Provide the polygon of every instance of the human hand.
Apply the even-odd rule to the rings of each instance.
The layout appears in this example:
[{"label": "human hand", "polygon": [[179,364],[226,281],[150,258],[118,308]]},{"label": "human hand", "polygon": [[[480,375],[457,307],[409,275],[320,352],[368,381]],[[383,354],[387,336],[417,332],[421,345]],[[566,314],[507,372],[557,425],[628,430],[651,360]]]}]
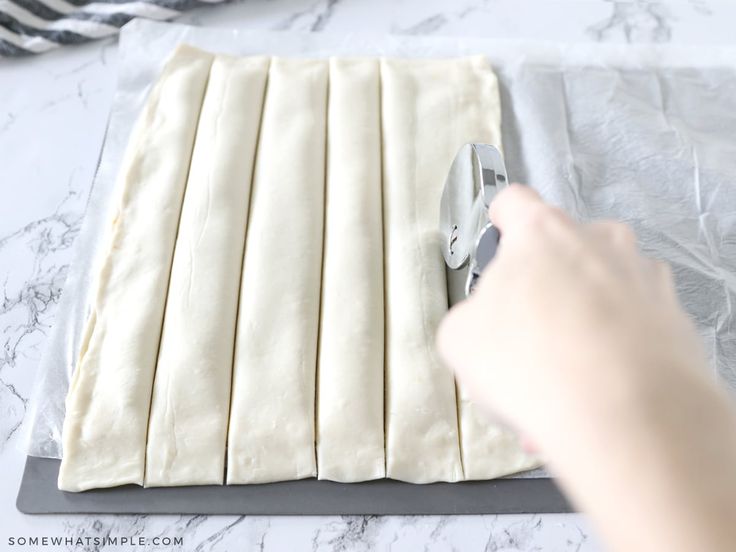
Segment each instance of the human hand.
[{"label": "human hand", "polygon": [[612,550],[639,551],[731,550],[736,536],[736,409],[708,371],[695,329],[678,303],[669,267],[640,255],[633,232],[625,225],[612,222],[577,224],[560,211],[545,204],[532,189],[515,185],[502,192],[492,203],[490,217],[503,233],[496,255],[469,299],[454,307],[441,324],[438,335],[439,352],[475,401],[505,419],[536,447],[575,504],[591,515]]},{"label": "human hand", "polygon": [[[599,434],[604,428],[640,414],[654,402],[663,384],[677,371],[701,371],[704,363],[695,330],[679,305],[668,265],[643,257],[638,250],[635,236],[628,226],[614,222],[576,223],[561,211],[544,203],[531,188],[515,185],[501,193],[492,204],[490,216],[503,235],[498,251],[472,296],[451,310],[439,329],[438,344],[442,356],[476,401],[501,416],[546,454],[554,454],[558,447],[570,447],[568,435]],[[685,380],[706,375],[692,373]]]}]

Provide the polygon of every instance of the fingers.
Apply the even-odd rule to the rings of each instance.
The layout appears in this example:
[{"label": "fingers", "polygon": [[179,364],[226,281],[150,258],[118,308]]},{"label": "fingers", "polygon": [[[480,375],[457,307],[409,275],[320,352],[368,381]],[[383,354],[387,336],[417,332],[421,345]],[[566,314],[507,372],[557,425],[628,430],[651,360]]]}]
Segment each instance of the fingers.
[{"label": "fingers", "polygon": [[499,389],[497,371],[488,365],[486,353],[483,348],[491,322],[485,314],[486,306],[477,304],[477,297],[473,297],[454,306],[445,316],[438,329],[436,342],[437,350],[444,365],[452,371],[459,382],[475,403],[491,410],[497,408],[492,398],[494,389]]},{"label": "fingers", "polygon": [[587,224],[583,226],[585,233],[598,243],[612,248],[612,252],[618,255],[621,263],[642,276],[645,284],[655,293],[672,300],[676,300],[677,296],[671,268],[666,262],[649,258],[640,252],[636,235],[630,226],[620,222],[608,220],[604,220]]},{"label": "fingers", "polygon": [[570,228],[575,224],[563,211],[544,202],[537,192],[527,186],[517,184],[513,184],[498,194],[491,204],[489,210],[489,216],[494,225],[503,233],[515,233],[519,230],[531,228],[546,233],[563,228]]},{"label": "fingers", "polygon": [[528,454],[534,455],[539,454],[540,450],[536,443],[533,439],[522,433],[519,437],[519,443],[522,449]]},{"label": "fingers", "polygon": [[445,364],[454,371],[463,365],[462,355],[466,352],[466,345],[465,338],[471,323],[466,313],[467,309],[467,301],[456,305],[445,315],[438,328],[436,342],[437,349]]},{"label": "fingers", "polygon": [[480,346],[489,330],[489,322],[484,314],[485,306],[478,307],[476,298],[469,299],[453,306],[440,323],[436,338],[436,346],[443,363],[455,373],[459,380],[469,383],[469,387],[485,387],[478,382],[481,372],[488,376],[488,371],[481,368],[485,363],[485,356],[481,354]]},{"label": "fingers", "polygon": [[653,260],[652,263],[653,264],[652,268],[658,281],[664,285],[669,286],[674,293],[675,290],[673,273],[671,267],[667,262],[659,260]]},{"label": "fingers", "polygon": [[611,220],[603,220],[585,224],[581,226],[583,232],[595,255],[605,257],[605,264],[609,269],[627,275],[631,282],[636,282],[651,290],[653,283],[653,273],[651,267],[652,261],[646,257],[640,252],[636,236],[631,227],[623,223]]},{"label": "fingers", "polygon": [[667,296],[676,298],[675,286],[670,267],[665,263],[650,260],[640,253],[636,235],[630,226],[621,222],[610,220],[603,220],[581,225],[577,225],[562,211],[545,203],[539,195],[532,188],[518,184],[512,184],[496,196],[489,209],[489,217],[504,235],[517,234],[518,230],[527,230],[532,232],[536,239],[545,236],[549,238],[559,237],[571,245],[568,249],[573,249],[573,243],[569,237],[578,235],[589,236],[596,250],[607,251],[619,258],[619,267],[645,275],[646,279]]},{"label": "fingers", "polygon": [[676,289],[673,273],[670,265],[666,262],[658,260],[649,260],[649,269],[651,272],[654,285],[661,296],[677,303],[679,302]]},{"label": "fingers", "polygon": [[538,207],[545,205],[540,196],[530,187],[518,184],[512,184],[503,190],[495,197],[490,206],[489,211],[489,216],[494,225],[499,228],[502,232],[507,231],[524,219],[528,216],[529,212]]},{"label": "fingers", "polygon": [[605,220],[590,223],[584,226],[586,233],[595,239],[601,240],[611,244],[615,247],[623,250],[634,251],[638,249],[636,236],[630,226],[620,222],[609,220]]}]

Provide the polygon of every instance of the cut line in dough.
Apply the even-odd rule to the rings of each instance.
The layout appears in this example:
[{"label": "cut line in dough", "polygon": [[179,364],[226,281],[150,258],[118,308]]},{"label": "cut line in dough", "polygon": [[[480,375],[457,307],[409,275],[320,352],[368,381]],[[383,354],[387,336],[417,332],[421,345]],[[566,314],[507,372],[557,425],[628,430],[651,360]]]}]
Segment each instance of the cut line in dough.
[{"label": "cut line in dough", "polygon": [[269,59],[262,57],[232,58],[219,55],[213,63],[200,117],[175,248],[154,385],[148,433],[145,486],[223,484],[225,470],[225,454],[237,309],[251,182]]},{"label": "cut line in dough", "polygon": [[319,478],[345,482],[363,481],[385,477],[383,398],[384,339],[383,252],[381,173],[380,80],[379,61],[374,59],[334,59],[330,59],[325,244],[323,264],[317,406],[317,453]]},{"label": "cut line in dough", "polygon": [[242,276],[228,438],[227,483],[260,483],[316,476],[315,439],[315,383],[322,259],[328,65],[326,61],[272,58],[258,148]]},{"label": "cut line in dough", "polygon": [[152,387],[174,246],[197,122],[213,56],[187,46],[180,46],[169,59],[151,93],[133,131],[117,183],[119,193],[108,246],[103,256],[79,355],[66,400],[66,412],[63,431],[63,453],[58,482],[60,490],[73,491],[143,482],[147,428]]},{"label": "cut line in dough", "polygon": [[454,378],[441,364],[435,351],[434,334],[441,318],[447,310],[445,266],[440,252],[439,203],[445,176],[455,153],[462,143],[472,138],[456,126],[456,119],[478,98],[470,84],[471,66],[469,60],[415,60],[385,59],[381,62],[382,93],[384,226],[386,281],[386,470],[389,478],[416,483],[461,480],[462,475]]}]

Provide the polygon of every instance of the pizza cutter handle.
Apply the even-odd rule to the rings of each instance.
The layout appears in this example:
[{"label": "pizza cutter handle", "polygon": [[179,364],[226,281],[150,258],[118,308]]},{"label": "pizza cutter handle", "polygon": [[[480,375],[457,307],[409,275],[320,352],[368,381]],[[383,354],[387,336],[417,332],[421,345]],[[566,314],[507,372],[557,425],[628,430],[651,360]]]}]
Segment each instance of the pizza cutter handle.
[{"label": "pizza cutter handle", "polygon": [[470,295],[473,291],[476,284],[486,266],[489,264],[494,257],[501,237],[500,232],[490,221],[481,231],[475,246],[475,254],[469,267],[466,285],[466,295]]}]

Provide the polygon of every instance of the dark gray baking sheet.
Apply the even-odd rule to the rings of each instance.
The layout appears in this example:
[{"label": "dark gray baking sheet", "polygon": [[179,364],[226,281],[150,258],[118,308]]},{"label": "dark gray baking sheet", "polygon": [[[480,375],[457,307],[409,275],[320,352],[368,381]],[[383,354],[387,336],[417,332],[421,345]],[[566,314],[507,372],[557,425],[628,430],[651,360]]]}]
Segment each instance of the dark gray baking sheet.
[{"label": "dark gray baking sheet", "polygon": [[73,493],[59,491],[56,484],[60,460],[28,456],[16,504],[19,511],[28,514],[91,513],[146,514],[235,514],[272,515],[449,514],[557,513],[573,511],[552,480],[548,478],[514,479],[418,485],[385,479],[362,483],[345,484],[313,479],[256,485],[152,488],[145,489],[135,485]]}]

